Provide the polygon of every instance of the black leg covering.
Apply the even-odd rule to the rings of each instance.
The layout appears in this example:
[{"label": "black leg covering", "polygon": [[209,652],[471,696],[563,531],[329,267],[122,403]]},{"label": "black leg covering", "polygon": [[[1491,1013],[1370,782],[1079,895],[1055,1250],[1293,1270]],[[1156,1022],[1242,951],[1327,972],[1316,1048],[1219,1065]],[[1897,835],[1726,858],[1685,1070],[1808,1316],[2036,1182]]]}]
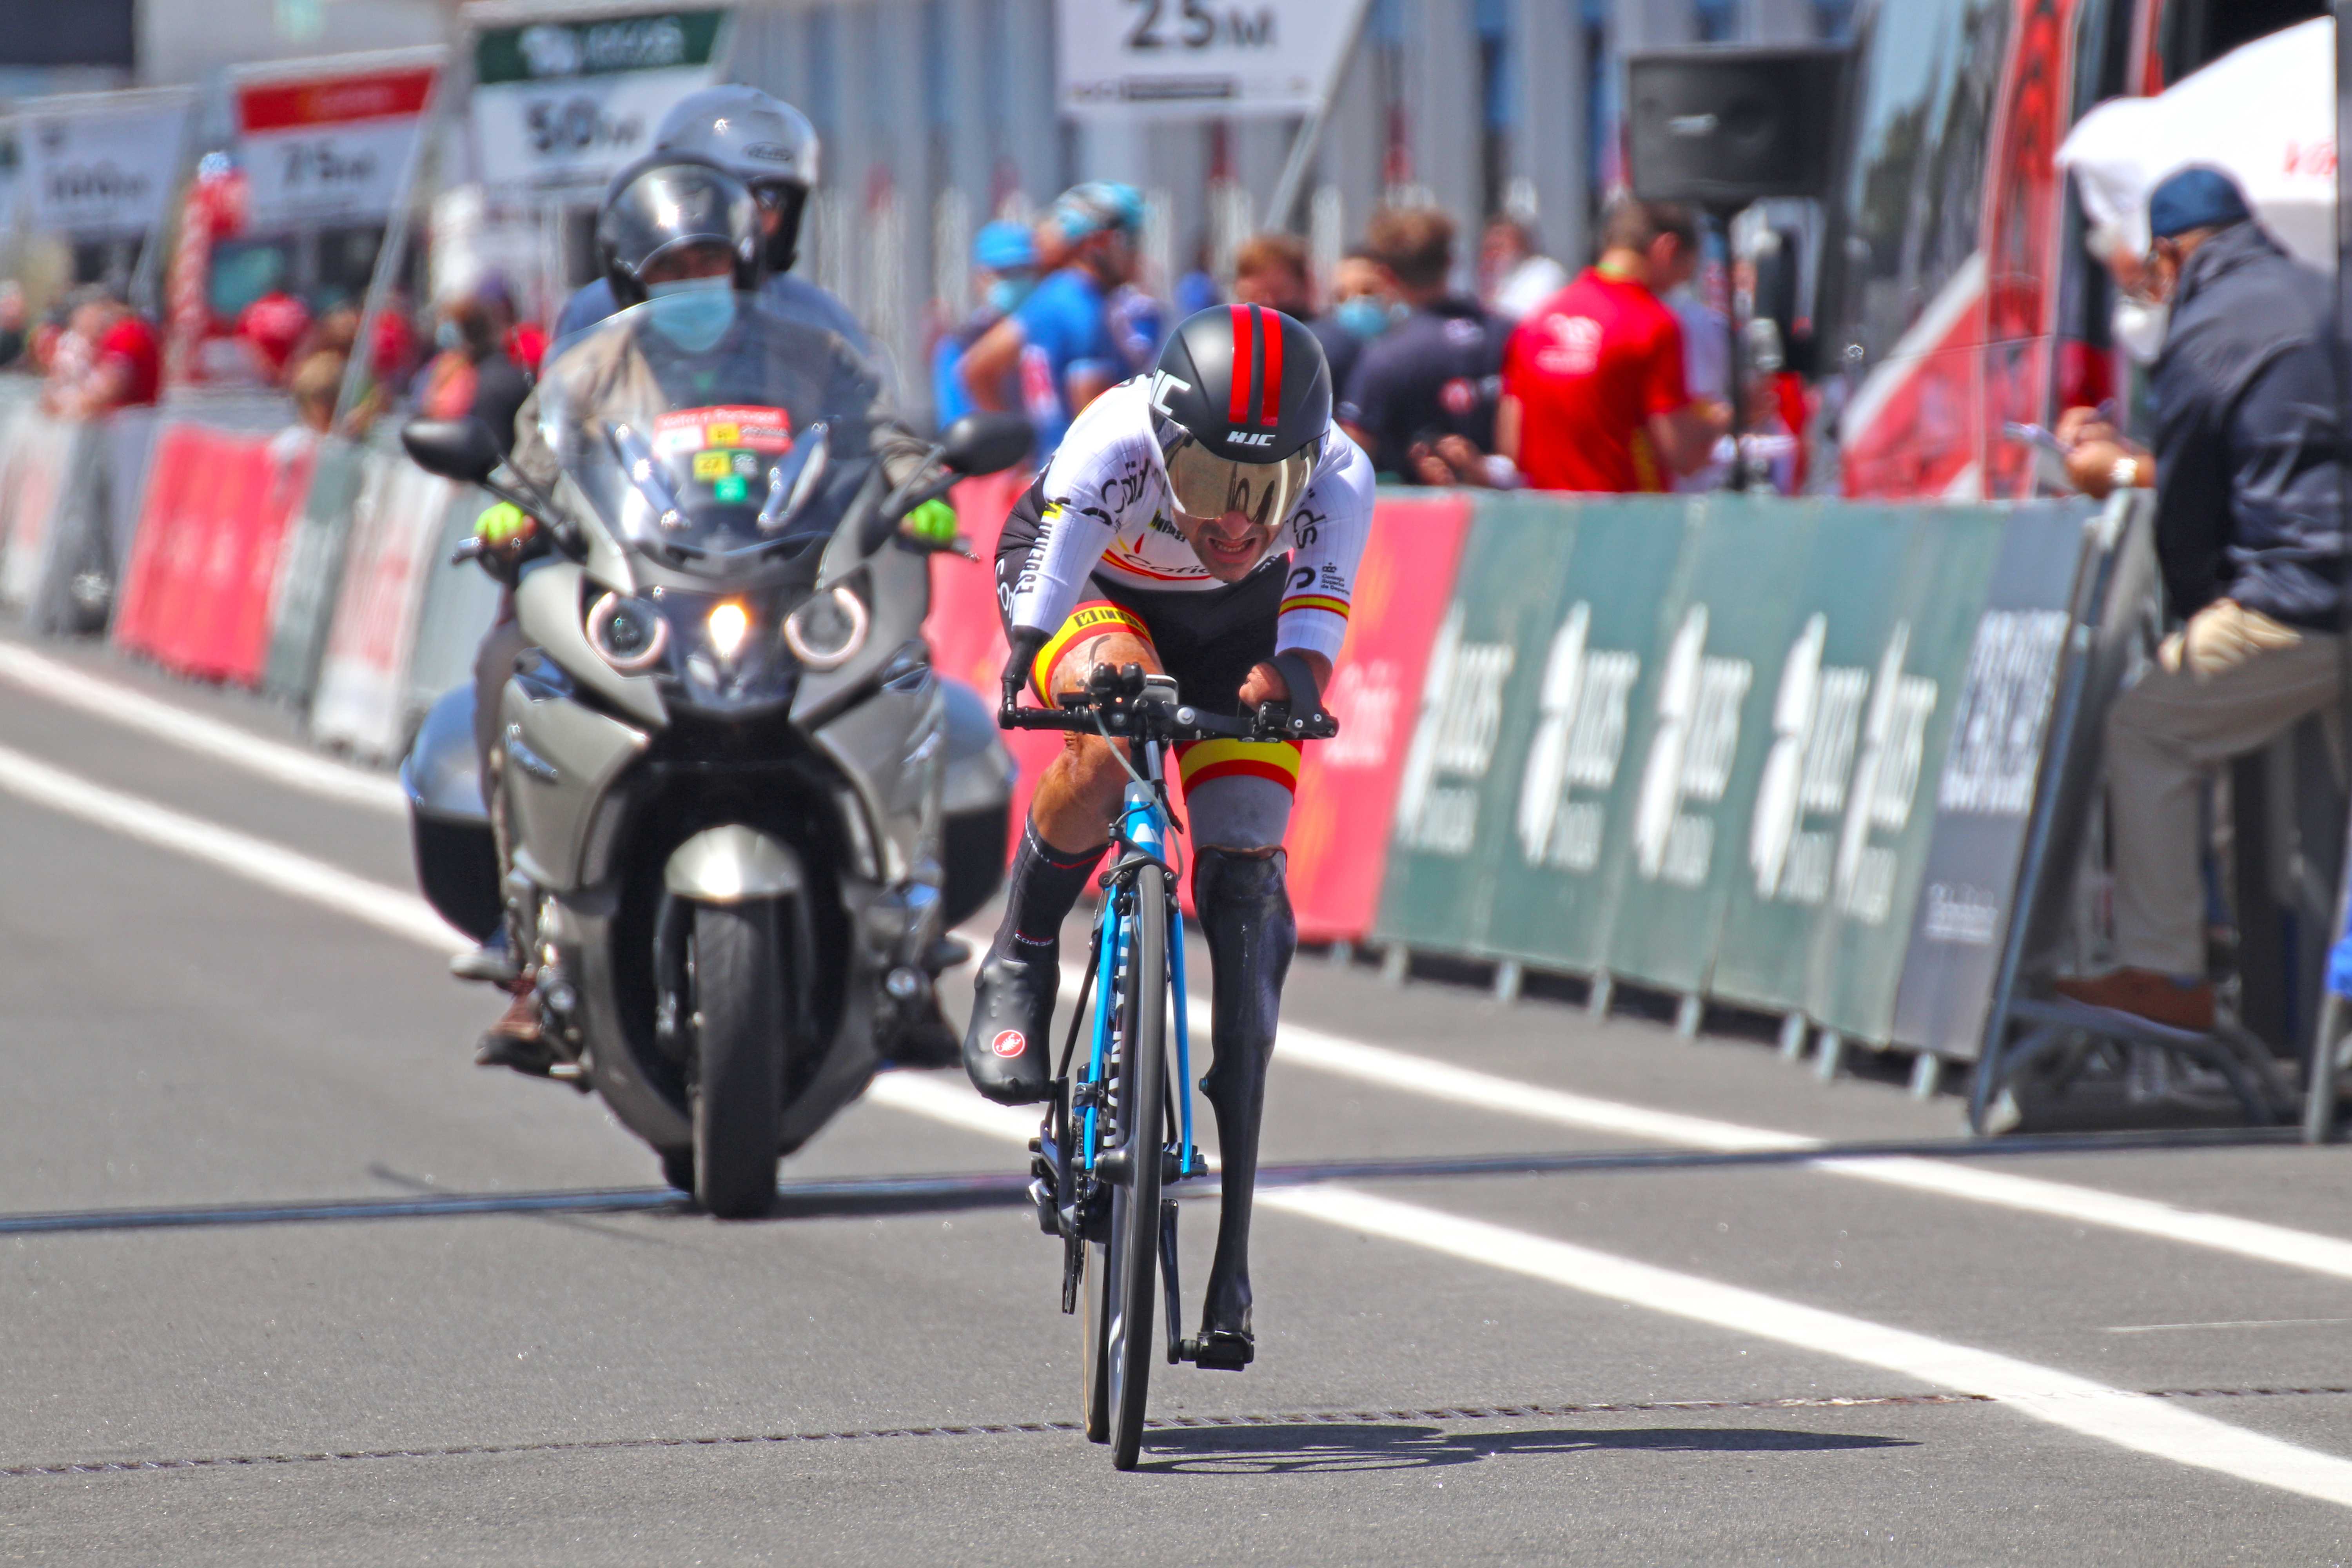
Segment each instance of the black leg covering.
[{"label": "black leg covering", "polygon": [[1216,1244],[1204,1307],[1202,1338],[1223,1332],[1247,1341],[1252,1331],[1248,1247],[1265,1076],[1276,1032],[1282,989],[1297,942],[1297,928],[1286,889],[1286,856],[1279,849],[1267,856],[1202,847],[1196,852],[1193,886],[1198,921],[1212,955],[1213,1066],[1200,1085],[1217,1123],[1223,1194]]},{"label": "black leg covering", "polygon": [[973,1009],[963,1044],[962,1059],[971,1079],[982,1096],[1003,1104],[1034,1103],[1049,1093],[1052,1012],[1059,983],[1058,938],[1060,928],[1108,845],[1071,855],[1054,850],[1040,838],[1033,824],[1026,824],[1009,879],[1005,919],[976,973]]}]

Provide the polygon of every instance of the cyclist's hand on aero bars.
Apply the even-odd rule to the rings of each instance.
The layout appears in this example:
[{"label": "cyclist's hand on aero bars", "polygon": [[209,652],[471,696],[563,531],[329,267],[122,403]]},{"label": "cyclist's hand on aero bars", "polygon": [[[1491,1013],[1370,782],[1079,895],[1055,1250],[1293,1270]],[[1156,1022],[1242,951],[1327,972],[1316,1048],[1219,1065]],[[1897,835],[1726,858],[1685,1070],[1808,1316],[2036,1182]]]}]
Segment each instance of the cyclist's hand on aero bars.
[{"label": "cyclist's hand on aero bars", "polygon": [[1028,682],[1034,658],[1048,638],[1046,632],[1026,627],[1015,627],[1011,636],[1009,655],[1001,677],[1001,710],[1008,711],[1018,706],[1022,689]]}]

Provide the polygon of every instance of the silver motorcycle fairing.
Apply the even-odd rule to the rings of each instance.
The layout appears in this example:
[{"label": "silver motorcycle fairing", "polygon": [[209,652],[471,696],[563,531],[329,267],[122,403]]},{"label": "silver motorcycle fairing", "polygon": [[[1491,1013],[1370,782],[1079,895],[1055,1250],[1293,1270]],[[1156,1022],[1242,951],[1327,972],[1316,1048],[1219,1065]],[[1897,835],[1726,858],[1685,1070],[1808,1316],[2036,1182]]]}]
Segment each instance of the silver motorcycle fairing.
[{"label": "silver motorcycle fairing", "polygon": [[488,813],[481,795],[481,773],[473,726],[474,691],[469,684],[454,689],[437,699],[418,729],[400,771],[400,781],[413,813],[444,822],[488,825]]},{"label": "silver motorcycle fairing", "polygon": [[[649,675],[622,675],[596,653],[586,636],[583,589],[593,574],[568,560],[549,560],[525,571],[514,593],[516,616],[527,645],[539,647],[575,679],[627,715],[656,730],[668,724],[668,713],[656,681]],[[609,581],[601,572],[595,580]]]},{"label": "silver motorcycle fairing", "polygon": [[668,857],[664,870],[664,886],[672,896],[703,903],[731,904],[803,892],[807,883],[797,853],[789,846],[748,826],[730,825],[705,829],[679,845]]},{"label": "silver motorcycle fairing", "polygon": [[514,867],[545,890],[563,894],[583,886],[593,868],[588,865],[592,828],[614,781],[648,748],[646,734],[562,696],[534,697],[532,681],[520,677],[507,683],[501,697],[504,793]]}]

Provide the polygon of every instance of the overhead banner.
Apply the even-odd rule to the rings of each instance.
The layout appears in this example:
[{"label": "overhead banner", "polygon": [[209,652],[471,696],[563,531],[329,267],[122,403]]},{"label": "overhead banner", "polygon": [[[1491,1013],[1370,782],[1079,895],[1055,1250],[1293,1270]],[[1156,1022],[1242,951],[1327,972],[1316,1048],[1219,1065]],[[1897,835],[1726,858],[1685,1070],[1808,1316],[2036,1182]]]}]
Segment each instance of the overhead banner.
[{"label": "overhead banner", "polygon": [[247,183],[247,224],[256,230],[311,226],[329,223],[384,221],[397,208],[440,66],[439,50],[249,68],[231,79],[239,150]]},{"label": "overhead banner", "polygon": [[142,236],[160,228],[180,171],[194,95],[186,89],[155,89],[74,95],[30,100],[21,106],[17,123],[27,218],[36,230],[85,237]]},{"label": "overhead banner", "polygon": [[1343,51],[1358,33],[1358,20],[1367,0],[1247,0],[1210,5],[1195,0],[1057,0],[1057,52],[1063,110],[1078,116],[1137,118],[1312,114],[1332,89]]},{"label": "overhead banner", "polygon": [[614,172],[647,150],[660,117],[681,98],[717,80],[730,12],[723,8],[668,9],[508,20],[509,7],[475,10],[473,121],[478,168],[485,184],[500,198],[516,201],[536,194],[597,193]]}]

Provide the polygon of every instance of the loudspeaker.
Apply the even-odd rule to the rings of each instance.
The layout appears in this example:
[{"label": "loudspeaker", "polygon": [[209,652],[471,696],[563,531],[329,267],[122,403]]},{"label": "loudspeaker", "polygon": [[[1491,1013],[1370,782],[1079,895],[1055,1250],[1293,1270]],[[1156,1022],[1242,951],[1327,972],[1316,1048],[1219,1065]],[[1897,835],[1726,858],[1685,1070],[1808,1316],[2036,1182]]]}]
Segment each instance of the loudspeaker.
[{"label": "loudspeaker", "polygon": [[1631,188],[1642,199],[1685,202],[1716,208],[1742,206],[1763,198],[1827,196],[1835,179],[1838,132],[1852,51],[1840,47],[1701,47],[1638,54],[1628,58],[1628,159]]}]

